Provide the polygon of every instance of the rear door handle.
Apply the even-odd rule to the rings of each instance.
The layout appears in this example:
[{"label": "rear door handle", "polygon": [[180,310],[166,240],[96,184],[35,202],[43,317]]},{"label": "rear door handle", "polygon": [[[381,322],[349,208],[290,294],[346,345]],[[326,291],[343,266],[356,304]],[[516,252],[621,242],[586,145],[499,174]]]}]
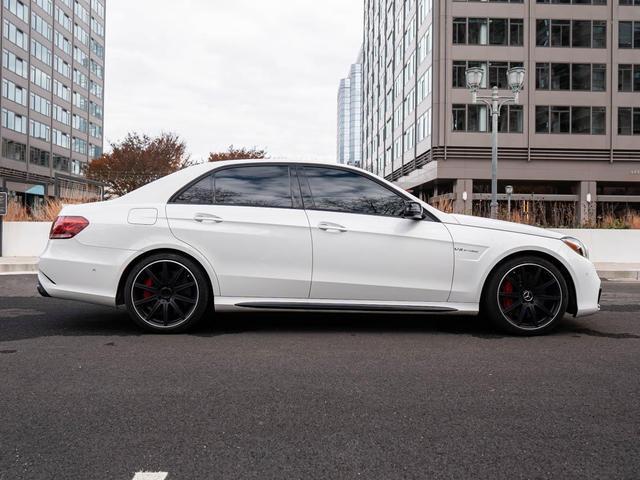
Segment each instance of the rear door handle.
[{"label": "rear door handle", "polygon": [[347,232],[347,228],[341,225],[335,223],[327,222],[320,222],[317,227],[321,230],[326,231]]},{"label": "rear door handle", "polygon": [[224,220],[223,219],[215,215],[203,213],[196,213],[193,218],[196,222],[201,222],[199,223],[208,222],[220,223]]}]

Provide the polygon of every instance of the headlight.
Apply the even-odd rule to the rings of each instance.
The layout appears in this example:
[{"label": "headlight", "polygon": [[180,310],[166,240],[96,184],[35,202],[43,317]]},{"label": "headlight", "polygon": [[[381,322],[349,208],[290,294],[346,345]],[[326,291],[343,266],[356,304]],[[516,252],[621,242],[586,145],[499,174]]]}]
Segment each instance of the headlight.
[{"label": "headlight", "polygon": [[573,237],[565,237],[561,240],[573,250],[580,255],[586,257],[584,258],[589,258],[588,250],[584,243],[578,239]]}]

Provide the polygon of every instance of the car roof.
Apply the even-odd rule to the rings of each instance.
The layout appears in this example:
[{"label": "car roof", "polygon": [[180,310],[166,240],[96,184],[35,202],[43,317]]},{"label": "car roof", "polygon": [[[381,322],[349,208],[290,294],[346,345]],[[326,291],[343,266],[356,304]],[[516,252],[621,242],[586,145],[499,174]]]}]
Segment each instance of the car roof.
[{"label": "car roof", "polygon": [[268,159],[246,159],[230,160],[215,162],[207,162],[194,165],[168,175],[141,187],[119,198],[128,203],[146,203],[165,202],[178,190],[185,185],[210,171],[229,166],[252,164],[306,164],[332,166],[346,168],[362,172],[362,170],[349,166],[326,161],[316,160],[311,160],[270,158]]},{"label": "car roof", "polygon": [[121,202],[141,204],[167,203],[175,193],[186,185],[211,171],[224,167],[251,164],[285,164],[318,165],[355,171],[368,176],[375,176],[379,182],[384,183],[390,188],[421,202],[432,214],[442,220],[448,215],[433,208],[399,187],[384,179],[362,169],[352,166],[323,160],[311,159],[270,158],[266,159],[244,159],[202,163],[191,166],[173,173],[141,187],[115,200]]}]

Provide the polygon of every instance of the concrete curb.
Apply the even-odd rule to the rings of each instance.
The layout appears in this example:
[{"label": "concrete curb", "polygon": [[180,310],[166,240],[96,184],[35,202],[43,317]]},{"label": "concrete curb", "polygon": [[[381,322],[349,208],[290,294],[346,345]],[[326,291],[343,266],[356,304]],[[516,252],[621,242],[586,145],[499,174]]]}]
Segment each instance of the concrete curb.
[{"label": "concrete curb", "polygon": [[38,257],[0,257],[0,275],[14,274],[37,273],[38,267]]},{"label": "concrete curb", "polygon": [[634,270],[627,271],[598,271],[598,274],[602,280],[615,281],[640,281],[640,271]]}]

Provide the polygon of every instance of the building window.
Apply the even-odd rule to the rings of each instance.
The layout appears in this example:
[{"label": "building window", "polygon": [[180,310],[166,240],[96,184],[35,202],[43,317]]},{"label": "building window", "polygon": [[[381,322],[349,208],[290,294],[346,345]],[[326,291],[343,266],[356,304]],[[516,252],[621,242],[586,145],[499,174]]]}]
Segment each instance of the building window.
[{"label": "building window", "polygon": [[560,63],[544,64],[538,63],[536,66],[536,89],[541,90],[573,90],[602,91],[606,90],[606,64],[578,64]]},{"label": "building window", "polygon": [[507,105],[502,107],[500,118],[499,116],[498,128],[499,132],[506,133],[523,133],[523,105]]},{"label": "building window", "polygon": [[27,132],[27,117],[17,114],[10,110],[3,108],[2,111],[2,126],[11,130],[21,133],[26,134]]},{"label": "building window", "polygon": [[405,152],[407,152],[414,148],[415,129],[414,125],[412,125],[406,129],[403,135],[404,149]]},{"label": "building window", "polygon": [[432,111],[430,107],[425,113],[418,118],[417,125],[417,134],[416,132],[417,144],[423,141],[431,136],[431,119]]},{"label": "building window", "polygon": [[607,0],[537,0],[537,3],[548,4],[580,4],[605,5],[607,4]]},{"label": "building window", "polygon": [[14,160],[22,162],[26,162],[26,145],[15,141],[2,138],[2,156],[5,158]]},{"label": "building window", "polygon": [[466,119],[467,118],[466,132],[484,132],[488,131],[489,119],[487,105],[482,105],[475,104],[471,105],[466,105],[467,109]]},{"label": "building window", "polygon": [[619,5],[624,6],[631,6],[633,5],[640,6],[640,0],[619,0]]},{"label": "building window", "polygon": [[37,147],[30,147],[30,164],[44,167],[48,168],[50,164],[50,152],[36,148]]},{"label": "building window", "polygon": [[536,45],[540,47],[566,47],[589,48],[606,48],[606,21],[546,19],[538,19],[536,22]]},{"label": "building window", "polygon": [[32,29],[39,33],[48,40],[51,41],[52,39],[52,28],[50,24],[44,20],[44,19],[34,12],[32,12]]},{"label": "building window", "polygon": [[467,61],[453,61],[453,71],[452,80],[454,88],[466,88],[466,79]]},{"label": "building window", "polygon": [[52,8],[52,4],[51,0],[35,0],[35,3],[49,15],[52,15],[53,10]]},{"label": "building window", "polygon": [[53,165],[54,169],[60,171],[69,172],[69,163],[70,161],[68,157],[60,155],[54,154],[53,157]]},{"label": "building window", "polygon": [[587,134],[598,135],[602,135],[606,133],[606,107],[560,106],[536,106],[536,133]]},{"label": "building window", "polygon": [[536,63],[536,89],[544,90],[548,90],[550,87],[550,64],[546,63]]},{"label": "building window", "polygon": [[452,130],[462,132],[466,131],[466,105],[462,104],[453,104],[452,109],[452,122],[453,120]]},{"label": "building window", "polygon": [[30,133],[31,137],[39,139],[48,142],[50,139],[50,127],[47,125],[40,122],[34,120],[30,120]]},{"label": "building window", "polygon": [[9,80],[3,78],[2,83],[2,96],[12,101],[21,105],[26,106],[27,104],[27,89],[21,87]]},{"label": "building window", "polygon": [[453,43],[458,44],[481,45],[501,45],[522,46],[524,37],[524,26],[523,19],[491,18],[471,18],[457,17],[453,19]]},{"label": "building window", "polygon": [[25,22],[29,21],[28,20],[28,7],[22,1],[18,0],[3,0],[3,6],[7,9],[12,13]]},{"label": "building window", "polygon": [[24,32],[18,28],[12,23],[5,19],[3,22],[3,36],[11,42],[26,51],[28,51],[28,34]]},{"label": "building window", "polygon": [[30,108],[35,111],[45,116],[49,117],[51,114],[51,102],[45,98],[38,95],[34,93],[30,93]]},{"label": "building window", "polygon": [[621,92],[640,92],[640,64],[633,65],[631,64],[620,64],[618,68],[618,90]]},{"label": "building window", "polygon": [[640,48],[640,21],[620,21],[619,24],[619,35],[618,33],[619,48]]},{"label": "building window", "polygon": [[511,46],[524,46],[524,23],[522,19],[511,19],[509,27],[510,29],[510,40],[509,42]]},{"label": "building window", "polygon": [[13,52],[3,49],[3,67],[16,74],[24,78],[27,78],[28,73],[28,62],[16,56]]},{"label": "building window", "polygon": [[466,24],[466,18],[453,18],[453,44],[466,44],[466,37],[467,39],[466,31],[467,22]]},{"label": "building window", "polygon": [[618,107],[618,135],[640,135],[640,107]]}]

